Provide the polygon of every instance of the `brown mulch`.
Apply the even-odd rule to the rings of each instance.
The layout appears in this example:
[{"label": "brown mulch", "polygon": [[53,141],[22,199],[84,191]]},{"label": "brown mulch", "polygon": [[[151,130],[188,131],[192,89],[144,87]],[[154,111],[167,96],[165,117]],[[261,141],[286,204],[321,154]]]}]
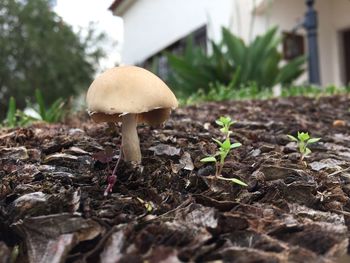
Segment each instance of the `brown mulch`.
[{"label": "brown mulch", "polygon": [[[143,124],[138,127],[143,157],[142,164],[137,166],[121,161],[117,172],[118,180],[110,196],[103,196],[107,178],[118,158],[121,140],[120,127],[110,128],[106,125],[93,123],[85,117],[75,118],[67,124],[36,124],[29,127],[0,131],[0,262],[9,262],[11,256],[18,262],[192,262],[334,262],[347,253],[349,248],[350,202],[350,96],[343,95],[314,99],[301,97],[255,101],[212,103],[180,108],[173,112],[170,120],[161,128],[153,128]],[[212,138],[220,138],[220,132],[214,120],[221,116],[228,116],[237,121],[232,128],[232,140],[241,142],[242,146],[232,151],[225,164],[222,175],[227,178],[237,178],[247,183],[247,188],[212,176],[215,171],[213,165],[200,163],[200,159],[215,152],[216,145]],[[306,159],[307,165],[300,163],[296,145],[288,140],[287,134],[296,135],[297,131],[307,131],[314,137],[322,137],[321,141],[310,146],[312,153]],[[113,149],[110,163],[98,157],[107,148]]]}]

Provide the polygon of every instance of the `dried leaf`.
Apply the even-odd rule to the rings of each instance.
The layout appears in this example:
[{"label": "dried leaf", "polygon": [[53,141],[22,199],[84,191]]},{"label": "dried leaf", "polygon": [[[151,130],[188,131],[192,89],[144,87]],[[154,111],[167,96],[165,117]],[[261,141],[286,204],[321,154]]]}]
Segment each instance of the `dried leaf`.
[{"label": "dried leaf", "polygon": [[150,147],[149,150],[153,151],[156,155],[165,155],[172,156],[179,155],[181,150],[182,149],[176,148],[175,147],[165,144],[158,144],[158,145]]},{"label": "dried leaf", "polygon": [[194,165],[192,161],[190,153],[186,152],[182,155],[182,156],[180,160],[180,164],[184,165],[183,169],[191,171],[194,169]]},{"label": "dried leaf", "polygon": [[23,238],[25,240],[28,251],[28,258],[30,263],[44,262],[57,263],[65,262],[67,255],[71,248],[83,241],[90,240],[103,233],[104,229],[96,222],[90,219],[85,219],[78,215],[64,213],[53,215],[27,218],[14,223],[13,226]]},{"label": "dried leaf", "polygon": [[115,151],[110,147],[106,147],[103,151],[99,151],[99,152],[92,154],[92,157],[96,160],[100,161],[102,163],[107,163],[111,162],[115,154]]}]

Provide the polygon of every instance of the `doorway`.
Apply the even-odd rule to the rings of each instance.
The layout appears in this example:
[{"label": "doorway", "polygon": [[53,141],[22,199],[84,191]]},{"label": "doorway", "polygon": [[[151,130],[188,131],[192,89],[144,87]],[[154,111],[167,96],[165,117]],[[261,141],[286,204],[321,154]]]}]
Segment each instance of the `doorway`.
[{"label": "doorway", "polygon": [[344,30],[342,35],[343,40],[344,66],[344,76],[345,84],[348,85],[350,84],[350,29]]}]

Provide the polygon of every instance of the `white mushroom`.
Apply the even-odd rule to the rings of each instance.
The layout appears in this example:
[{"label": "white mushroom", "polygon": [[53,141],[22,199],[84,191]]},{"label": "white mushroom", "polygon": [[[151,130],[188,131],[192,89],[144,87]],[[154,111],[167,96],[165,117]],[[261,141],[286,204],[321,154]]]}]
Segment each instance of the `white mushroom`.
[{"label": "white mushroom", "polygon": [[154,74],[142,68],[134,66],[123,66],[113,68],[106,71],[96,78],[91,85],[87,93],[87,102],[90,115],[95,122],[122,122],[122,147],[125,161],[133,161],[139,163],[141,162],[141,154],[138,135],[136,127],[138,123],[147,123],[151,125],[158,125],[164,122],[169,117],[171,110],[177,107],[178,103],[176,97],[164,82]]}]

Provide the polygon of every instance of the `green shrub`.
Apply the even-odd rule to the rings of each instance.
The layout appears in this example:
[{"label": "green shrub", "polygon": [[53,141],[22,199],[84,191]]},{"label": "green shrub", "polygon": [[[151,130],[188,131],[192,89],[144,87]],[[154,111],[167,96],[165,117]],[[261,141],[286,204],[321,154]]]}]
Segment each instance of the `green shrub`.
[{"label": "green shrub", "polygon": [[183,105],[189,105],[195,103],[207,101],[221,101],[236,100],[259,99],[267,99],[273,97],[273,93],[272,89],[268,88],[260,91],[255,83],[235,89],[230,86],[231,85],[226,86],[219,83],[210,84],[210,90],[206,93],[201,89],[187,97],[186,99],[180,99],[180,103]]},{"label": "green shrub", "polygon": [[17,110],[16,101],[14,97],[10,97],[9,103],[8,104],[8,108],[6,116],[7,117],[3,120],[2,125],[8,127],[8,128],[12,128],[20,126],[24,126],[35,120],[33,117],[27,115],[22,111],[18,109]]},{"label": "green shrub", "polygon": [[35,121],[42,121],[50,123],[58,122],[62,120],[66,112],[64,108],[65,104],[64,99],[60,98],[56,100],[48,107],[45,106],[45,100],[40,90],[36,89],[35,94],[36,101],[34,104],[27,102],[27,108],[33,112],[35,112],[35,116],[30,115],[18,109],[17,109],[15,97],[11,97],[8,104],[8,108],[6,117],[2,122],[4,126],[11,128],[20,126],[19,127],[27,125]]},{"label": "green shrub", "polygon": [[95,24],[91,24],[85,29],[77,32],[49,7],[49,0],[0,0],[0,7],[0,84],[0,95],[2,99],[0,106],[0,119],[4,118],[11,96],[16,97],[16,105],[18,109],[24,109],[26,105],[26,98],[35,99],[33,88],[46,87],[42,91],[47,104],[52,104],[58,97],[67,97],[78,94],[89,86],[98,67],[100,59],[106,55],[102,48],[109,42],[105,35],[96,31]]},{"label": "green shrub", "polygon": [[63,117],[65,112],[63,108],[65,105],[64,99],[60,98],[57,99],[48,107],[45,106],[45,101],[41,92],[39,89],[36,89],[35,94],[37,106],[31,106],[32,109],[37,112],[40,117],[40,120],[50,123],[53,123],[61,121]]},{"label": "green shrub", "polygon": [[258,36],[248,45],[241,39],[234,35],[226,28],[222,28],[222,41],[217,44],[212,41],[210,43],[211,52],[207,55],[203,49],[193,45],[193,41],[189,39],[183,55],[167,54],[169,64],[172,70],[172,74],[169,81],[179,95],[187,96],[201,90],[205,94],[209,92],[212,85],[225,85],[232,89],[238,89],[254,82],[259,90],[270,88],[276,84],[289,85],[304,72],[305,57],[298,57],[282,65],[282,54],[277,50],[281,42],[281,38],[277,36],[277,27],[274,27],[261,36]]},{"label": "green shrub", "polygon": [[[268,99],[276,97],[276,96],[271,88],[267,88],[260,91],[255,83],[235,89],[231,88],[229,84],[228,86],[218,83],[210,84],[210,90],[206,93],[201,89],[185,98],[180,98],[179,100],[181,105],[189,105],[202,102],[209,101],[221,101],[236,100],[259,99]],[[350,92],[349,87],[325,86],[327,87],[309,86],[290,86],[286,87],[282,87],[280,97],[293,97],[298,96],[315,97],[335,95],[342,94],[346,94]]]},{"label": "green shrub", "polygon": [[4,124],[9,127],[15,127],[16,125],[16,102],[14,97],[10,97],[8,109],[6,116],[6,119],[4,120]]}]

